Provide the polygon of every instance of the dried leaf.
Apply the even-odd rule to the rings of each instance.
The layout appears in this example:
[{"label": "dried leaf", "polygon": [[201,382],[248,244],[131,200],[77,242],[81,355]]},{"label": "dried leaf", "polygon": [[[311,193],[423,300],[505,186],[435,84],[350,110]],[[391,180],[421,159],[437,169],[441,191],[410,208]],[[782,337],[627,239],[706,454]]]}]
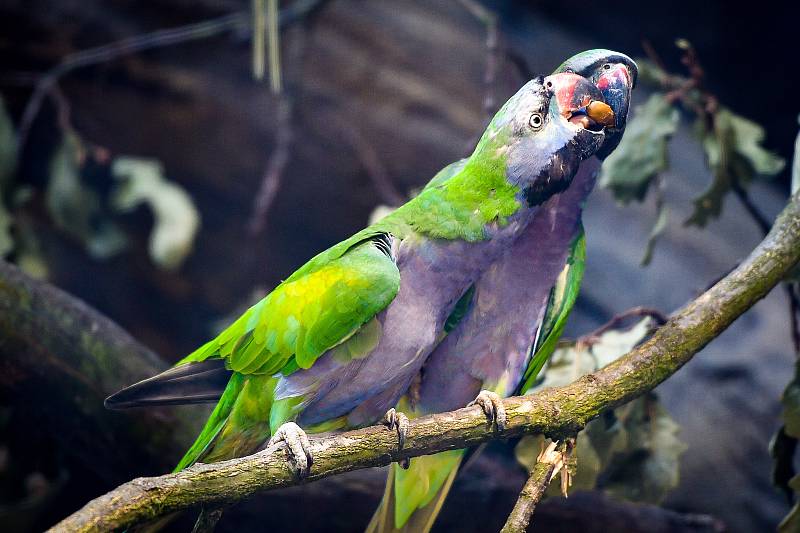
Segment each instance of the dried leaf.
[{"label": "dried leaf", "polygon": [[130,211],[142,204],[147,204],[153,212],[155,224],[149,239],[149,253],[154,262],[164,269],[178,269],[192,249],[195,237],[199,228],[200,220],[199,214],[189,194],[180,186],[165,179],[162,166],[155,160],[131,157],[119,157],[112,163],[112,174],[120,181],[113,195],[113,204],[116,209],[123,212]]},{"label": "dried leaf", "polygon": [[649,187],[658,174],[668,168],[667,143],[676,130],[679,122],[679,111],[660,93],[654,93],[644,104],[636,108],[620,144],[605,161],[601,169],[600,185],[611,190],[617,200],[626,203],[632,200],[643,200]]},{"label": "dried leaf", "polygon": [[713,176],[712,182],[707,190],[694,200],[694,210],[691,216],[686,220],[686,224],[704,227],[710,219],[720,215],[725,195],[736,185],[744,187],[757,176],[768,177],[776,175],[783,169],[785,162],[782,158],[767,150],[761,145],[765,136],[764,130],[758,124],[735,114],[723,107],[714,114],[714,129],[707,128],[703,120],[699,118],[695,126],[696,133],[702,144],[707,156],[707,162]]},{"label": "dried leaf", "polygon": [[600,483],[600,487],[619,497],[636,501],[658,503],[679,483],[679,458],[686,449],[686,445],[678,439],[679,427],[652,395],[648,395],[632,402],[617,410],[617,415],[627,434],[627,441],[624,449],[614,454],[604,471]]},{"label": "dried leaf", "polygon": [[[616,495],[640,501],[659,502],[668,491],[676,486],[678,479],[678,459],[686,447],[677,437],[678,427],[656,400],[654,394],[633,401],[588,424],[577,438],[578,467],[573,486],[578,489],[603,488]],[[587,348],[577,347],[573,344],[559,347],[549,362],[543,381],[526,393],[546,388],[566,385],[584,374],[600,369],[628,352],[646,337],[652,323],[651,318],[645,318],[628,330],[612,330],[603,334],[597,342]],[[542,436],[529,436],[522,439],[515,450],[516,459],[529,470],[533,467],[543,442]],[[550,494],[555,495],[558,491],[554,489]]]},{"label": "dried leaf", "polygon": [[83,156],[83,146],[79,137],[72,133],[66,133],[63,138],[50,163],[50,177],[45,194],[46,206],[55,223],[59,228],[81,241],[91,256],[100,259],[106,259],[118,253],[126,247],[127,240],[124,234],[108,217],[104,210],[98,193],[82,182],[80,171],[80,162]]}]

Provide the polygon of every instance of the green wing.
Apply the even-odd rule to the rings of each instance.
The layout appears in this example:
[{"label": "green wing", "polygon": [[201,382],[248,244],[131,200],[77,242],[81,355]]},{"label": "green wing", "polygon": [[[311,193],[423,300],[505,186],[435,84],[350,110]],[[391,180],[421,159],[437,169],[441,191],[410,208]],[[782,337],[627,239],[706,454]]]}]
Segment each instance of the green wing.
[{"label": "green wing", "polygon": [[532,355],[520,386],[517,392],[524,393],[532,386],[538,374],[555,349],[558,341],[562,334],[568,317],[573,307],[578,295],[584,272],[586,253],[584,232],[582,226],[572,243],[566,265],[560,274],[551,292],[543,322],[531,350]]},{"label": "green wing", "polygon": [[309,369],[321,354],[351,337],[394,299],[399,289],[400,277],[398,269],[390,256],[391,237],[381,234],[355,244],[343,252],[335,248],[316,257],[281,284],[215,338],[182,360],[178,364],[201,361],[211,358],[223,358],[229,369],[245,374],[274,374],[280,371],[288,373],[298,368]]}]

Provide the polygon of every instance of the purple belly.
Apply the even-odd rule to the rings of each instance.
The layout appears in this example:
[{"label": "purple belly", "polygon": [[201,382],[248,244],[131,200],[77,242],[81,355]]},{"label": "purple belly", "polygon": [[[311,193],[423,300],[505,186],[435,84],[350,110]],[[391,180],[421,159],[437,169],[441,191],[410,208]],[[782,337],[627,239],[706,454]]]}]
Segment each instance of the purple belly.
[{"label": "purple belly", "polygon": [[397,254],[397,263],[401,278],[400,289],[394,301],[377,316],[382,326],[382,336],[376,348],[365,358],[343,362],[326,353],[309,369],[300,371],[281,379],[276,390],[276,399],[304,396],[303,409],[298,421],[302,425],[312,425],[349,414],[348,424],[352,427],[373,424],[395,403],[407,388],[412,377],[419,373],[422,364],[441,339],[444,323],[456,302],[466,290],[516,239],[531,219],[532,210],[526,210],[504,227],[495,229],[491,239],[475,243],[460,241],[431,240],[416,235],[401,242]]},{"label": "purple belly", "polygon": [[565,264],[571,243],[580,229],[582,206],[594,185],[599,163],[595,157],[584,163],[567,190],[543,204],[523,233],[509,250],[495,262],[477,279],[472,309],[429,356],[423,369],[417,407],[422,412],[443,412],[462,407],[474,398],[482,388],[492,389],[502,395],[510,395],[519,384],[529,360],[529,350],[544,313],[550,292]]}]

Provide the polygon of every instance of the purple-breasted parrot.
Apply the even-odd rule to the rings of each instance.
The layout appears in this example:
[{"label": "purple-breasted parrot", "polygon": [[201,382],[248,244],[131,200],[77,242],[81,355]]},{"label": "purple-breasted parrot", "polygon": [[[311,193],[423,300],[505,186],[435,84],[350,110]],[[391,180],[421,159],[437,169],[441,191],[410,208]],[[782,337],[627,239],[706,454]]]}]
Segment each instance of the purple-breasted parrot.
[{"label": "purple-breasted parrot", "polygon": [[[474,399],[501,430],[505,416],[499,399],[528,389],[553,351],[577,296],[584,270],[585,244],[581,215],[584,202],[594,186],[600,164],[618,145],[624,132],[632,90],[637,76],[637,66],[628,56],[608,50],[597,49],[577,54],[558,67],[555,72],[571,72],[584,76],[597,86],[614,113],[614,121],[606,129],[602,145],[593,156],[582,161],[575,177],[564,189],[543,199],[525,230],[477,279],[458,303],[455,313],[458,319],[445,327],[446,336],[429,357],[409,391],[396,408],[412,417],[458,409]],[[367,530],[422,532],[430,530],[467,450],[454,450],[433,455],[414,458],[403,468],[392,464],[383,499]],[[425,188],[443,186],[468,163],[466,159],[450,165],[438,173]],[[591,122],[592,118],[575,113],[572,120]]]},{"label": "purple-breasted parrot", "polygon": [[180,470],[196,462],[213,462],[254,453],[268,442],[284,441],[297,474],[307,475],[311,462],[306,434],[360,427],[375,423],[390,412],[459,315],[457,305],[485,273],[514,246],[550,199],[568,189],[581,164],[603,146],[605,126],[614,126],[613,114],[596,85],[575,73],[561,73],[527,82],[497,113],[471,155],[445,183],[427,189],[383,219],[312,258],[220,334],[177,363],[172,369],[120,391],[105,400],[109,408],[208,402],[218,402],[199,436],[175,469]]}]

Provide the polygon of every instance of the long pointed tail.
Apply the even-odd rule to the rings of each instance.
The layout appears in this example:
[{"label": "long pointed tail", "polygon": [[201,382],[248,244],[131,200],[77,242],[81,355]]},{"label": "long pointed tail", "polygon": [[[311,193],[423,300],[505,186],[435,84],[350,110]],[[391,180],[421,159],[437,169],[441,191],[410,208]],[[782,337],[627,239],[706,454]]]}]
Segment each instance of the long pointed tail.
[{"label": "long pointed tail", "polygon": [[416,457],[411,460],[409,468],[405,470],[393,463],[390,468],[385,491],[379,506],[366,529],[367,533],[403,532],[408,533],[428,533],[438,515],[455,478],[466,450],[454,450],[433,455]]}]

